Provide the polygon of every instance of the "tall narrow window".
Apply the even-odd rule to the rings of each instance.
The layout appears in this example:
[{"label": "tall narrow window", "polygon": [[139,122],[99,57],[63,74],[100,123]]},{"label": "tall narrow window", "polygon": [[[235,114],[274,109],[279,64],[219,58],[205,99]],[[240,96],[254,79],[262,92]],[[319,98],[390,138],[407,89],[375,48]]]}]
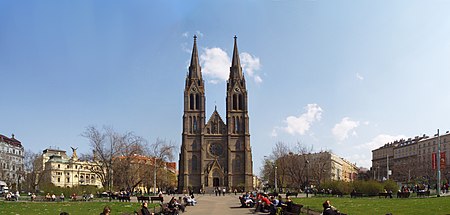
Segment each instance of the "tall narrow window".
[{"label": "tall narrow window", "polygon": [[187,132],[192,133],[192,118],[193,117],[189,116],[189,126],[188,124],[189,131]]},{"label": "tall narrow window", "polygon": [[235,159],[235,171],[241,171],[241,164],[242,162],[241,163],[241,158],[238,154]]},{"label": "tall narrow window", "polygon": [[243,95],[241,94],[239,94],[239,110],[243,110]]},{"label": "tall narrow window", "polygon": [[239,120],[237,116],[235,119],[235,129],[234,127],[235,133],[237,133],[239,132]]},{"label": "tall narrow window", "polygon": [[192,160],[192,169],[193,171],[197,171],[198,167],[198,160],[196,155],[193,155]]},{"label": "tall narrow window", "polygon": [[190,100],[189,98],[190,105],[190,109],[193,110],[194,108],[194,101],[195,103],[194,99],[195,99],[193,94],[190,94]]},{"label": "tall narrow window", "polygon": [[195,99],[195,109],[198,110],[200,109],[200,101],[199,94],[196,94]]},{"label": "tall narrow window", "polygon": [[196,133],[198,128],[197,125],[197,117],[193,117],[193,132]]},{"label": "tall narrow window", "polygon": [[237,108],[237,96],[235,93],[233,96],[233,103],[232,101],[233,105],[233,110],[236,110]]}]

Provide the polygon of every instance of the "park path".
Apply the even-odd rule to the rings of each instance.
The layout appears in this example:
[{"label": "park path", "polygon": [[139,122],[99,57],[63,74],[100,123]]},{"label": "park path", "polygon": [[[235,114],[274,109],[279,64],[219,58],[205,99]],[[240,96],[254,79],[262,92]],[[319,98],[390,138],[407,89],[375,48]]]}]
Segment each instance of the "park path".
[{"label": "park path", "polygon": [[187,212],[183,213],[186,215],[212,215],[216,214],[221,215],[228,215],[249,214],[253,214],[254,209],[246,208],[240,208],[240,204],[239,200],[238,195],[231,194],[223,196],[207,195],[196,195],[197,204],[194,206],[190,206],[186,207]]}]

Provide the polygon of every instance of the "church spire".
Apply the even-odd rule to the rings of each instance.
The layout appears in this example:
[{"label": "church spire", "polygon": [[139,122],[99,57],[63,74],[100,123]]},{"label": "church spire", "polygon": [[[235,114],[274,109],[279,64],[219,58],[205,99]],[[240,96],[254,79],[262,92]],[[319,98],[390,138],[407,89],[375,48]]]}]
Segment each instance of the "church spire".
[{"label": "church spire", "polygon": [[193,48],[190,65],[189,68],[189,73],[188,75],[190,79],[194,78],[198,79],[202,79],[201,72],[200,64],[199,63],[197,46],[196,41],[197,37],[198,36],[194,35],[194,43]]},{"label": "church spire", "polygon": [[237,42],[237,38],[238,37],[234,36],[234,47],[233,51],[232,64],[230,70],[230,79],[234,79],[238,78],[239,79],[243,77],[242,70],[240,63],[239,52],[238,53]]}]

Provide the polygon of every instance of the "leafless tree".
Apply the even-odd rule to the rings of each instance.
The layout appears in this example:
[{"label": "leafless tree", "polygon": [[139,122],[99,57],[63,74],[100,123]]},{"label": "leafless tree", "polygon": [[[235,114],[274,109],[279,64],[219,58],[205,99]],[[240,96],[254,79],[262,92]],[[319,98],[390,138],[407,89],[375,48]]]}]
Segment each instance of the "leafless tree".
[{"label": "leafless tree", "polygon": [[26,191],[34,191],[38,190],[39,185],[43,182],[43,180],[46,175],[46,170],[45,170],[41,155],[37,153],[35,153],[27,149],[24,153],[24,178],[23,185]]},{"label": "leafless tree", "polygon": [[166,173],[167,169],[166,163],[172,161],[174,158],[175,150],[176,148],[174,143],[163,139],[157,138],[155,142],[150,145],[147,151],[147,154],[154,158],[152,172],[153,178],[147,178],[146,183],[149,188],[152,184],[154,188],[158,187],[162,187],[169,184],[175,184],[168,180],[174,177],[169,177],[170,173]]}]

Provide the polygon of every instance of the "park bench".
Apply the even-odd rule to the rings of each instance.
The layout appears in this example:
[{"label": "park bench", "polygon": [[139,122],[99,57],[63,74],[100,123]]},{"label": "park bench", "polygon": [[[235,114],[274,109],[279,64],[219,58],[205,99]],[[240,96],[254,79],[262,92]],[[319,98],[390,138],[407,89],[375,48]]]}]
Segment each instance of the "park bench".
[{"label": "park bench", "polygon": [[410,194],[410,192],[397,192],[397,198],[409,198]]},{"label": "park bench", "polygon": [[298,193],[296,192],[287,192],[286,194],[286,198],[290,196],[295,196],[297,198],[298,197]]},{"label": "park bench", "polygon": [[429,198],[430,194],[430,191],[429,190],[427,191],[418,191],[417,193],[417,197],[423,197],[428,196]]},{"label": "park bench", "polygon": [[350,194],[351,198],[363,197],[363,193],[357,192],[351,192]]},{"label": "park bench", "polygon": [[291,211],[287,211],[287,207],[286,206],[282,206],[282,210],[284,215],[299,215],[301,212],[301,208],[302,210],[303,205],[299,204],[292,204],[292,209]]},{"label": "park bench", "polygon": [[163,202],[163,197],[153,196],[154,197],[150,197],[151,204],[152,203],[154,202],[152,201],[156,201]]},{"label": "park bench", "polygon": [[380,198],[383,197],[388,198],[386,197],[392,198],[392,193],[382,192],[383,193],[379,193],[378,195]]},{"label": "park bench", "polygon": [[150,201],[150,198],[147,196],[137,196],[137,201],[139,202],[143,201],[142,202],[146,201]]},{"label": "park bench", "polygon": [[121,202],[126,202],[124,201],[130,202],[131,201],[130,196],[119,196],[121,195],[117,196],[117,199]]},{"label": "park bench", "polygon": [[333,189],[332,194],[332,196],[341,197],[343,197],[343,193],[340,191],[334,191]]}]

